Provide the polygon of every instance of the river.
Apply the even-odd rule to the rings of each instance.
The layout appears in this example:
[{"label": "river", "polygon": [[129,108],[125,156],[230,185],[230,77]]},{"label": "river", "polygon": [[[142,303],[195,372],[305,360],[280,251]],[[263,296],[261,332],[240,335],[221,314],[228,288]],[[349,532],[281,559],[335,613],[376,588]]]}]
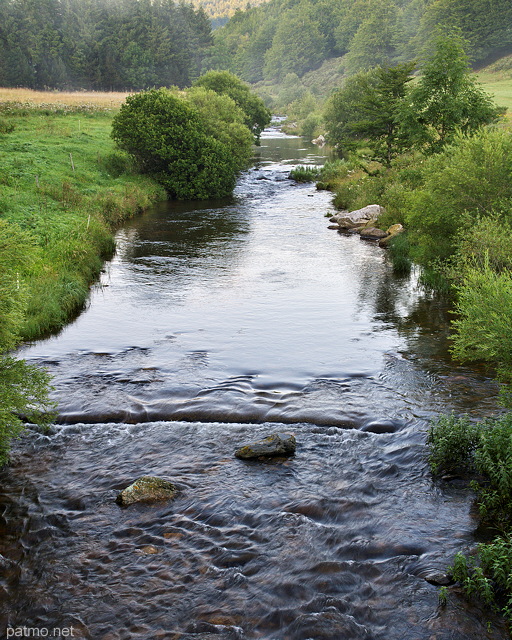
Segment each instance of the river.
[{"label": "river", "polygon": [[[432,482],[426,463],[425,436],[431,417],[453,411],[481,418],[496,410],[496,385],[481,370],[453,363],[448,354],[447,311],[443,302],[421,290],[415,273],[406,278],[394,277],[383,250],[374,243],[327,229],[332,194],[288,180],[289,169],[299,162],[322,164],[323,151],[272,129],[264,133],[253,168],[241,177],[232,199],[203,203],[162,203],[117,232],[117,253],[92,291],[87,309],[57,336],[23,347],[20,356],[46,366],[53,376],[60,417],[48,436],[31,430],[15,445],[12,465],[1,472],[0,509],[2,569],[1,626],[73,630],[73,637],[101,640],[208,639],[329,640],[472,640],[507,638],[506,628],[487,611],[468,603],[452,588],[445,608],[438,605],[439,589],[423,579],[432,571],[444,571],[457,551],[475,548],[477,520],[469,491],[456,482]],[[178,497],[169,503],[121,508],[114,502],[118,491],[141,475],[161,475],[178,485]],[[247,463],[232,456],[236,447],[279,430],[296,434],[297,455],[286,460]]]}]

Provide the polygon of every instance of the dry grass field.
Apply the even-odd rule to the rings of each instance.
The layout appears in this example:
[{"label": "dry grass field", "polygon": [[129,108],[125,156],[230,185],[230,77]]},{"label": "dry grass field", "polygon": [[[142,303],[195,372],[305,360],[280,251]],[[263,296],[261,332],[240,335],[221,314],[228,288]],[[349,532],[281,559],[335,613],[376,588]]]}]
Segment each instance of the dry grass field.
[{"label": "dry grass field", "polygon": [[86,91],[74,92],[46,91],[36,91],[28,89],[19,88],[0,88],[0,102],[14,102],[26,104],[27,103],[35,105],[66,105],[75,107],[84,106],[88,106],[106,109],[116,109],[122,104],[129,93],[115,92],[90,92]]}]

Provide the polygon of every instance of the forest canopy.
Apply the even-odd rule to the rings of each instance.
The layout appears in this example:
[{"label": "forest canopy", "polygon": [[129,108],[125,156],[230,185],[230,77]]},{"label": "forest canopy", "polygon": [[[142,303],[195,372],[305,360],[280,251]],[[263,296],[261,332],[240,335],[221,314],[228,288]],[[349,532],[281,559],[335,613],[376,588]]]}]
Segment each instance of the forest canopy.
[{"label": "forest canopy", "polygon": [[300,77],[305,73],[317,69],[326,59],[341,58],[340,64],[345,72],[351,74],[378,66],[390,66],[421,57],[436,27],[457,28],[470,45],[470,54],[474,61],[485,61],[489,56],[512,52],[512,3],[507,0],[360,0],[271,0],[271,2],[234,15],[225,27],[214,32],[215,44],[209,55],[209,67],[228,69],[249,82],[274,81],[282,82],[290,72]]},{"label": "forest canopy", "polygon": [[0,86],[21,86],[33,89],[85,89],[130,91],[156,86],[187,86],[200,74],[204,53],[211,44],[211,25],[204,11],[183,3],[176,4],[170,0],[0,0]]},{"label": "forest canopy", "polygon": [[[348,75],[374,67],[400,64],[422,56],[435,27],[458,28],[470,45],[470,54],[475,61],[485,61],[491,56],[512,52],[512,3],[508,0],[345,0],[274,0],[251,8],[245,1],[225,26],[212,33],[210,21],[203,8],[170,0],[0,0],[0,86],[21,86],[34,89],[86,89],[132,91],[164,86],[188,86],[207,69],[228,70],[248,82],[275,81],[282,83],[290,73],[299,77],[319,67],[327,60],[340,58],[340,70]],[[237,6],[233,1],[229,13]]]}]

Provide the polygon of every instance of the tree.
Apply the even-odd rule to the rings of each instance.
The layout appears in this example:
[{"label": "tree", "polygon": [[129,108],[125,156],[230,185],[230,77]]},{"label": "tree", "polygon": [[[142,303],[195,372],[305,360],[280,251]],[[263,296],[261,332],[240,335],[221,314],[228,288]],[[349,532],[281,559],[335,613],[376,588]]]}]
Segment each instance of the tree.
[{"label": "tree", "polygon": [[371,69],[376,66],[390,66],[396,57],[396,46],[399,39],[399,12],[395,4],[387,0],[376,2],[372,12],[359,26],[350,43],[350,48],[347,58],[347,68],[350,73]]},{"label": "tree", "polygon": [[264,75],[266,79],[281,79],[288,73],[292,72],[302,76],[305,72],[317,68],[325,58],[326,44],[326,38],[321,32],[319,26],[312,17],[305,2],[289,10],[283,14],[282,19],[276,30],[271,47],[265,54]]},{"label": "tree", "polygon": [[245,119],[245,114],[228,95],[219,94],[211,90],[200,87],[194,87],[187,90],[184,95],[185,99],[200,115],[206,134],[213,137],[228,148],[237,170],[241,170],[247,168],[252,152],[253,135],[249,129],[244,123]]},{"label": "tree", "polygon": [[465,51],[467,44],[459,33],[453,32],[447,35],[439,34],[433,40],[434,50],[422,66],[420,79],[410,92],[402,110],[403,129],[415,146],[423,148],[430,152],[436,152],[452,141],[459,130],[464,134],[470,134],[480,127],[497,121],[502,110],[495,105],[490,96],[485,93],[470,75],[470,69],[467,55]]},{"label": "tree", "polygon": [[348,79],[344,87],[336,92],[328,103],[325,115],[329,140],[341,152],[362,142],[371,148],[374,158],[389,166],[393,158],[404,149],[405,140],[402,135],[399,114],[406,91],[407,84],[412,78],[414,63],[407,63],[393,67],[379,67],[367,72],[360,73]]},{"label": "tree", "polygon": [[227,145],[207,133],[206,128],[198,112],[183,100],[164,88],[140,93],[128,97],[113,121],[112,136],[120,148],[128,152],[136,161],[141,172],[150,174],[165,187],[170,196],[180,199],[203,199],[228,195],[233,190],[238,166]]},{"label": "tree", "polygon": [[271,119],[270,111],[265,106],[263,100],[253,93],[248,85],[233,74],[227,71],[218,71],[212,70],[201,76],[193,85],[216,91],[216,93],[228,95],[245,114],[245,123],[253,133],[257,143],[263,129],[270,123]]}]

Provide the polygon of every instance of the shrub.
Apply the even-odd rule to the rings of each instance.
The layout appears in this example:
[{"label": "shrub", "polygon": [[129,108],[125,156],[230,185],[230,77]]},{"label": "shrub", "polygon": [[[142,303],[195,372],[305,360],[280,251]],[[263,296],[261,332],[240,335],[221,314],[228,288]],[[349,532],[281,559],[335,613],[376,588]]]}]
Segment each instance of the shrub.
[{"label": "shrub", "polygon": [[205,132],[205,128],[197,112],[182,99],[178,98],[165,88],[141,93],[128,97],[113,121],[112,136],[119,146],[134,157],[141,172],[149,174],[164,186],[170,196],[182,199],[203,199],[228,195],[234,188],[237,165],[228,147]]},{"label": "shrub", "polygon": [[297,166],[296,168],[290,171],[289,178],[294,180],[298,182],[313,182],[317,180],[320,174],[320,170],[318,167],[306,166]]},{"label": "shrub", "polygon": [[493,272],[488,263],[482,268],[475,267],[467,269],[463,283],[457,287],[458,297],[456,308],[459,317],[452,323],[455,329],[452,350],[454,357],[463,360],[483,360],[497,366],[499,375],[506,382],[512,381],[512,325],[510,321],[512,314],[512,272],[506,270],[501,273]]},{"label": "shrub", "polygon": [[470,424],[468,419],[443,416],[432,425],[428,439],[431,446],[429,461],[433,473],[438,473],[442,470],[474,470],[481,474],[477,481],[471,483],[476,492],[481,517],[494,527],[498,527],[504,533],[489,543],[478,545],[476,556],[467,557],[460,552],[455,556],[453,567],[447,569],[462,586],[467,595],[477,597],[503,614],[508,620],[512,620],[512,541],[510,537],[512,522],[512,412],[496,418],[489,419],[478,424]]},{"label": "shrub", "polygon": [[464,471],[473,468],[473,458],[476,447],[480,439],[480,429],[478,425],[471,423],[467,417],[459,417],[443,415],[433,422],[428,433],[427,442],[430,447],[430,453],[428,459],[431,471],[435,475],[445,472]]},{"label": "shrub", "polygon": [[411,272],[412,266],[412,262],[410,256],[410,247],[408,237],[406,233],[401,233],[390,240],[388,251],[392,264],[393,272],[397,275],[407,275]]}]

